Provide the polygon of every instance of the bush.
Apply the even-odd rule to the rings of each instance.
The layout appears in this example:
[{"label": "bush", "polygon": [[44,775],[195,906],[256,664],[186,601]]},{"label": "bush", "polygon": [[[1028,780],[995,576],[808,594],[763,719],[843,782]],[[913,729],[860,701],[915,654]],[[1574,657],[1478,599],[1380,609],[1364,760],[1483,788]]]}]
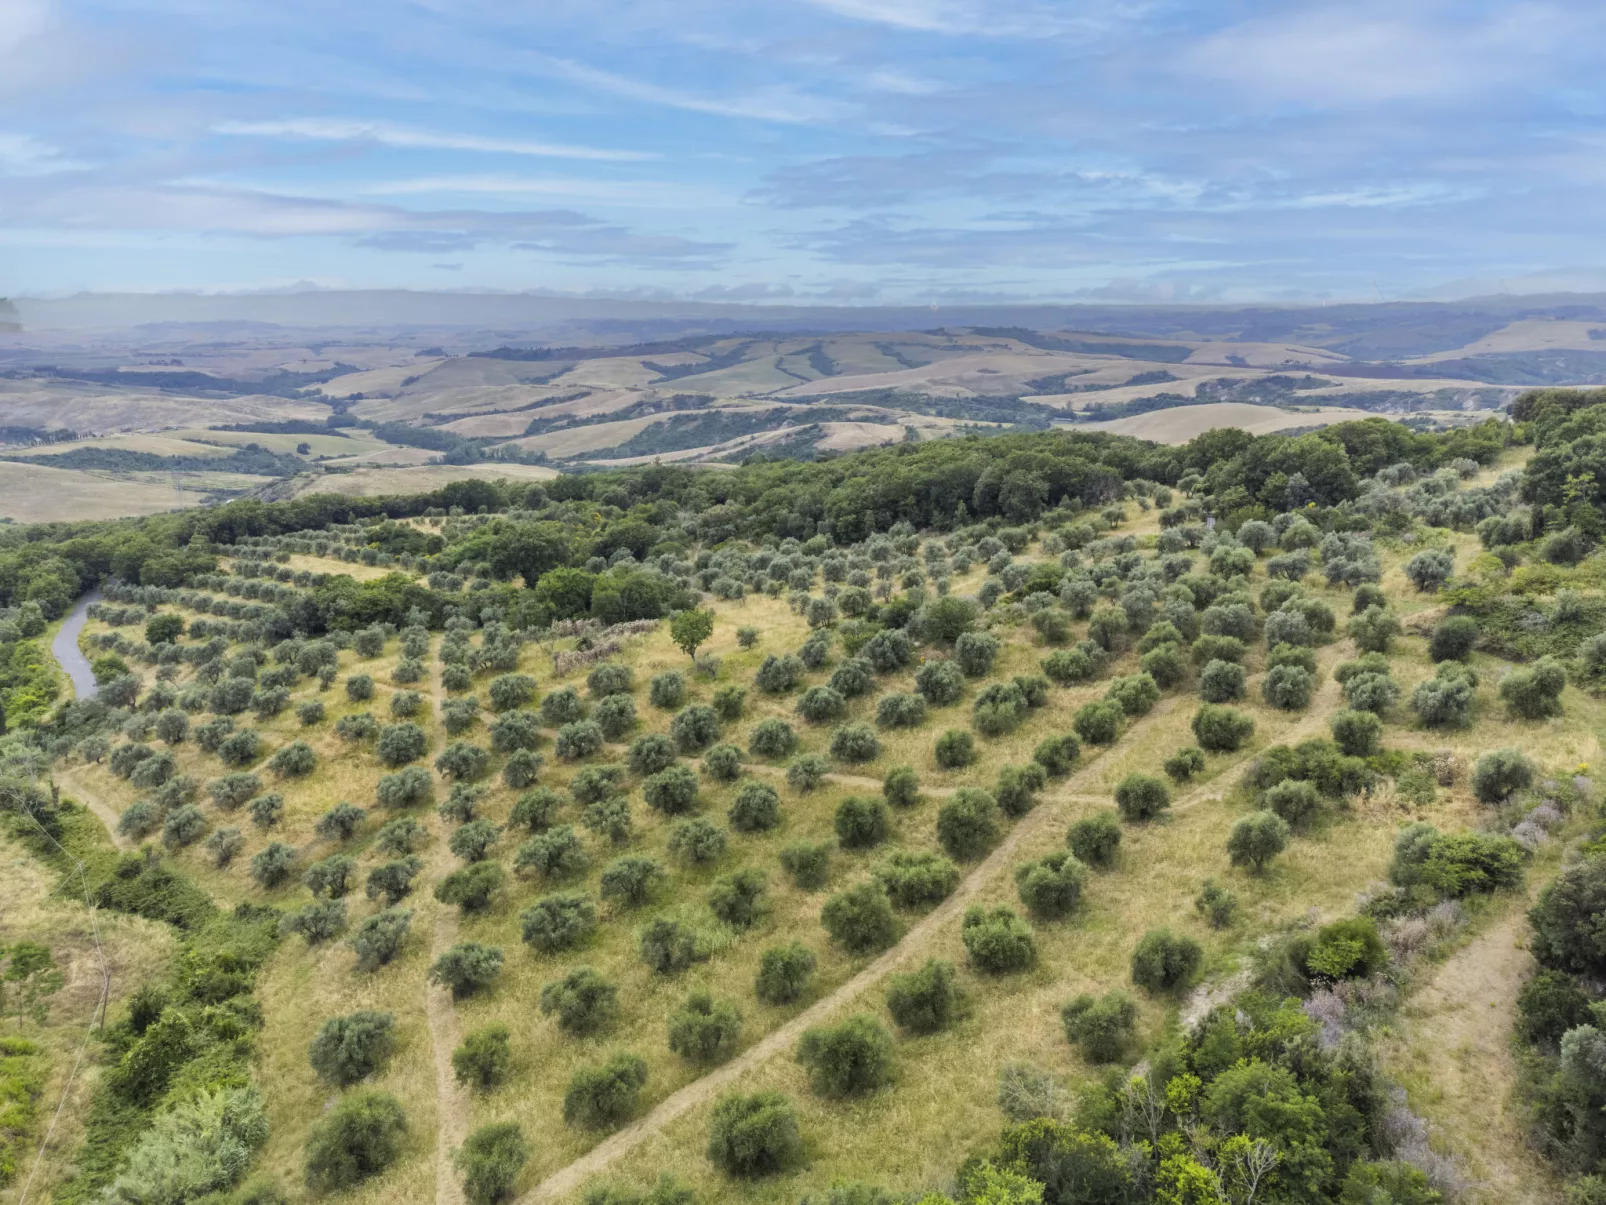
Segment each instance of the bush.
[{"label": "bush", "polygon": [[1066,686],[1091,681],[1099,671],[1101,663],[1090,651],[1079,646],[1074,649],[1060,649],[1041,659],[1039,664],[1044,674],[1055,683]]},{"label": "bush", "polygon": [[536,696],[537,684],[534,678],[523,674],[506,674],[494,678],[489,685],[489,697],[491,709],[498,713],[512,710],[528,705]]},{"label": "bush", "polygon": [[605,1128],[618,1125],[636,1110],[641,1090],[647,1081],[647,1064],[640,1056],[620,1052],[602,1066],[577,1070],[572,1076],[564,1097],[563,1115],[566,1124],[591,1128]]},{"label": "bush", "polygon": [[317,836],[326,840],[345,841],[351,839],[366,818],[367,811],[348,802],[342,801],[320,816],[314,827]]},{"label": "bush", "polygon": [[599,884],[600,893],[603,900],[615,899],[627,906],[638,906],[646,902],[656,885],[666,877],[663,867],[650,858],[632,855],[617,858],[604,869]]},{"label": "bush", "polygon": [[1388,961],[1387,950],[1378,934],[1375,921],[1371,917],[1359,916],[1336,921],[1319,929],[1315,935],[1297,940],[1290,948],[1291,961],[1306,977],[1330,980],[1366,977],[1381,969]]},{"label": "bush", "polygon": [[296,853],[294,848],[282,842],[273,842],[251,859],[251,875],[263,888],[271,888],[281,885],[290,877],[296,863]]},{"label": "bush", "polygon": [[592,718],[607,740],[620,740],[636,726],[637,716],[634,701],[626,694],[606,695],[597,703],[592,713]]},{"label": "bush", "polygon": [[347,942],[357,955],[357,969],[367,971],[372,971],[391,962],[400,950],[410,927],[411,911],[389,908],[363,919]]},{"label": "bush", "polygon": [[238,828],[228,827],[215,830],[207,839],[205,847],[215,866],[219,869],[226,868],[243,849],[245,844],[244,836]]},{"label": "bush", "polygon": [[955,969],[951,963],[931,959],[918,971],[890,976],[886,992],[886,1000],[889,1012],[899,1027],[913,1034],[932,1034],[945,1029],[961,1016],[963,1004]]},{"label": "bush", "polygon": [[971,631],[962,634],[956,639],[954,647],[954,659],[967,677],[980,678],[990,674],[1001,647],[1001,642],[991,633]]},{"label": "bush", "polygon": [[714,1108],[707,1154],[710,1161],[729,1175],[750,1178],[776,1173],[794,1165],[802,1158],[803,1148],[795,1111],[789,1098],[777,1092],[761,1092],[752,1095],[728,1094],[719,1099]]},{"label": "bush", "polygon": [[580,839],[571,825],[559,825],[545,832],[535,834],[521,844],[515,856],[514,867],[520,873],[532,873],[551,878],[578,872],[586,866],[589,860]]},{"label": "bush", "polygon": [[831,897],[821,911],[821,922],[833,940],[852,953],[863,953],[887,948],[897,940],[899,927],[884,887],[879,882],[868,881]]},{"label": "bush", "polygon": [[1167,928],[1156,928],[1148,931],[1135,948],[1131,962],[1131,978],[1136,985],[1152,993],[1170,992],[1187,985],[1197,974],[1203,962],[1203,950],[1193,938],[1174,936]]},{"label": "bush", "polygon": [[882,789],[884,798],[887,803],[897,807],[912,807],[920,800],[919,779],[912,767],[898,766],[888,770],[883,779]]},{"label": "bush", "polygon": [[992,796],[981,790],[961,788],[939,810],[936,829],[939,842],[950,857],[960,861],[969,861],[981,856],[996,843],[999,835],[997,806]]},{"label": "bush", "polygon": [[1529,911],[1529,920],[1534,930],[1533,952],[1540,965],[1597,979],[1606,969],[1606,932],[1599,923],[1599,916],[1606,911],[1606,860],[1596,854],[1566,867],[1541,891],[1537,904]]},{"label": "bush", "polygon": [[489,986],[499,974],[503,964],[503,952],[498,948],[485,946],[478,943],[456,943],[435,960],[429,971],[429,981],[449,988],[454,999],[465,998]]},{"label": "bush", "polygon": [[220,759],[230,766],[244,766],[256,761],[260,755],[262,743],[259,735],[253,729],[241,729],[224,738],[217,746],[216,752]]},{"label": "bush", "polygon": [[1150,650],[1140,658],[1140,669],[1145,673],[1162,689],[1171,689],[1181,684],[1187,677],[1187,665],[1179,645],[1174,643],[1166,643]]},{"label": "bush", "polygon": [[915,686],[920,695],[932,706],[948,706],[958,702],[962,696],[964,687],[964,673],[954,661],[949,660],[927,661],[915,673]]},{"label": "bush", "polygon": [[380,806],[390,810],[394,810],[426,804],[434,800],[433,781],[427,770],[419,766],[408,766],[401,770],[381,777],[377,784],[377,800]]},{"label": "bush", "polygon": [[171,811],[163,824],[162,838],[164,845],[171,849],[183,848],[193,844],[205,834],[207,825],[206,818],[199,808],[192,804],[185,804]]},{"label": "bush", "polygon": [[1363,652],[1388,653],[1392,640],[1401,632],[1398,620],[1381,606],[1373,606],[1351,618],[1346,627],[1346,632]]},{"label": "bush", "polygon": [[1461,662],[1444,662],[1435,678],[1418,683],[1411,697],[1411,704],[1424,728],[1460,728],[1470,724],[1477,679]]},{"label": "bush", "polygon": [[887,728],[912,728],[924,723],[927,714],[926,701],[919,694],[889,693],[877,702],[876,721],[879,726]]},{"label": "bush", "polygon": [[1078,996],[1064,1006],[1061,1012],[1062,1024],[1067,1040],[1078,1049],[1089,1063],[1106,1063],[1118,1061],[1136,1038],[1137,1005],[1125,992],[1112,991],[1099,998],[1086,993]]},{"label": "bush", "polygon": [[1148,714],[1159,701],[1161,692],[1153,679],[1145,672],[1114,679],[1109,687],[1106,696],[1107,700],[1116,704],[1127,717],[1136,717]]},{"label": "bush", "polygon": [[800,793],[810,793],[822,786],[831,770],[831,763],[824,758],[814,754],[806,754],[795,759],[788,767],[787,776],[788,785]]},{"label": "bush", "polygon": [[418,760],[424,756],[427,749],[427,738],[422,728],[412,722],[401,722],[384,726],[380,731],[376,747],[376,751],[381,763],[390,768],[396,768]]},{"label": "bush", "polygon": [[755,993],[762,1002],[773,1005],[793,1002],[802,995],[816,967],[816,959],[813,953],[799,942],[794,941],[788,945],[769,948],[763,953],[755,983]]},{"label": "bush", "polygon": [[643,795],[649,806],[665,815],[680,815],[692,809],[698,798],[698,781],[696,773],[688,765],[675,764],[643,781]]},{"label": "bush", "polygon": [[984,688],[976,697],[973,707],[973,723],[976,730],[986,736],[996,737],[1014,730],[1024,719],[1028,710],[1028,701],[1023,691],[1014,683],[993,683]]},{"label": "bush", "polygon": [[1265,791],[1263,798],[1264,806],[1295,829],[1304,829],[1316,815],[1320,807],[1320,800],[1316,786],[1311,781],[1289,779],[1278,783]]},{"label": "bush", "polygon": [[1192,721],[1192,729],[1200,747],[1211,752],[1232,752],[1242,747],[1253,736],[1254,722],[1251,717],[1233,708],[1206,704],[1198,709]]},{"label": "bush", "polygon": [[1124,713],[1117,704],[1106,701],[1088,703],[1079,708],[1073,719],[1073,727],[1080,738],[1090,744],[1109,744],[1115,741],[1119,735]]},{"label": "bush", "polygon": [[1507,749],[1493,751],[1482,755],[1475,764],[1471,777],[1471,786],[1476,799],[1486,804],[1502,803],[1518,790],[1527,789],[1533,782],[1535,770],[1532,762],[1518,750]]},{"label": "bush", "polygon": [[306,1179],[313,1189],[325,1192],[343,1190],[386,1170],[400,1157],[407,1130],[407,1120],[400,1104],[392,1094],[375,1091],[359,1091],[342,1096],[312,1130],[306,1147]]},{"label": "bush", "polygon": [[780,851],[779,862],[800,889],[814,890],[824,885],[828,877],[831,849],[828,843],[814,843],[803,842],[790,845]]},{"label": "bush", "polygon": [[415,856],[408,856],[383,863],[370,872],[365,889],[366,896],[371,899],[383,899],[386,906],[395,906],[412,891],[412,883],[422,868],[422,861]]},{"label": "bush", "polygon": [[283,796],[275,791],[258,797],[250,803],[248,811],[254,823],[263,828],[268,828],[277,824],[283,816]]},{"label": "bush", "polygon": [[1005,766],[1000,771],[994,787],[995,801],[1002,812],[1011,818],[1018,818],[1028,813],[1036,804],[1036,793],[1047,783],[1047,772],[1035,762],[1022,767]]},{"label": "bush", "polygon": [[977,756],[974,739],[967,730],[950,729],[940,736],[935,745],[934,756],[939,767],[946,769],[964,768],[974,762]]},{"label": "bush", "polygon": [[507,1025],[494,1023],[469,1032],[451,1056],[454,1074],[458,1082],[487,1091],[505,1081],[512,1069],[512,1056]]},{"label": "bush", "polygon": [[1172,781],[1179,784],[1190,781],[1205,769],[1206,761],[1203,751],[1195,746],[1187,746],[1179,749],[1163,763],[1163,770]]},{"label": "bush", "polygon": [[1078,861],[1088,866],[1107,868],[1114,865],[1122,837],[1121,827],[1114,811],[1103,811],[1071,824],[1066,842]]},{"label": "bush", "polygon": [[206,789],[218,808],[224,811],[235,811],[262,790],[262,782],[254,773],[234,772],[223,776],[208,783]]},{"label": "bush", "polygon": [[797,1048],[797,1060],[808,1069],[812,1088],[820,1096],[840,1098],[869,1091],[881,1086],[891,1079],[893,1043],[891,1035],[873,1018],[863,1014],[850,1017],[835,1025],[812,1027],[804,1032]]},{"label": "bush", "polygon": [[972,965],[985,973],[1000,974],[1024,970],[1034,962],[1036,956],[1035,943],[1030,929],[1009,907],[1001,906],[988,911],[978,905],[966,910],[962,925],[962,940]]},{"label": "bush", "polygon": [[285,914],[280,921],[279,929],[281,936],[301,934],[309,945],[316,945],[331,940],[344,930],[346,925],[346,905],[340,900],[328,900],[309,904],[294,912]]},{"label": "bush", "polygon": [[346,1016],[331,1018],[323,1023],[309,1048],[309,1062],[320,1077],[340,1087],[345,1087],[383,1069],[394,1052],[396,1045],[395,1021],[392,1013],[363,1010]]},{"label": "bush", "polygon": [[[854,698],[861,697],[871,692],[875,687],[874,670],[870,662],[861,657],[854,657],[848,659],[836,668],[829,681],[830,688],[846,698]],[[953,673],[958,677],[958,670]]]},{"label": "bush", "polygon": [[1314,690],[1315,683],[1314,676],[1304,668],[1296,665],[1278,665],[1270,669],[1263,680],[1262,690],[1267,703],[1276,708],[1289,711],[1303,710],[1309,706]]},{"label": "bush", "polygon": [[540,712],[542,721],[547,727],[556,728],[568,723],[573,723],[585,718],[586,707],[577,690],[572,684],[549,692],[541,701]]},{"label": "bush", "polygon": [[601,726],[594,720],[584,720],[566,725],[559,729],[554,745],[554,752],[558,757],[569,761],[580,760],[600,753],[605,746],[605,738]]},{"label": "bush", "polygon": [[718,739],[720,732],[719,720],[714,710],[710,706],[698,705],[687,708],[676,715],[671,722],[670,734],[680,752],[688,754],[699,752],[709,747]]},{"label": "bush", "polygon": [[1409,560],[1404,567],[1404,573],[1419,592],[1436,592],[1449,580],[1454,568],[1454,552],[1450,549],[1429,549],[1418,553]]},{"label": "bush", "polygon": [[587,678],[587,685],[591,694],[598,699],[606,696],[627,693],[634,688],[634,674],[629,666],[612,663],[604,663],[593,668]]},{"label": "bush", "polygon": [[1346,756],[1371,757],[1381,749],[1382,721],[1370,711],[1340,710],[1333,715],[1330,725],[1335,743]]},{"label": "bush", "polygon": [[755,676],[755,684],[759,690],[767,694],[783,694],[792,690],[803,680],[806,670],[801,660],[794,655],[777,656],[769,653],[765,658]]},{"label": "bush", "polygon": [[612,1023],[618,1012],[618,989],[593,968],[582,966],[573,969],[562,979],[549,982],[542,987],[539,1007],[543,1014],[555,1016],[560,1027],[571,1034],[582,1036],[597,1033]]},{"label": "bush", "polygon": [[805,691],[799,698],[797,706],[798,711],[807,721],[821,723],[838,718],[846,713],[846,701],[840,693],[828,686],[814,686]]},{"label": "bush", "polygon": [[839,804],[835,814],[834,826],[841,848],[853,850],[870,848],[884,840],[887,833],[887,815],[885,806],[878,800],[849,796]]},{"label": "bush", "polygon": [[337,721],[335,729],[336,735],[342,739],[354,742],[364,741],[377,738],[379,727],[377,720],[368,712],[343,716]]},{"label": "bush", "polygon": [[769,785],[759,782],[748,782],[738,792],[727,814],[731,827],[739,832],[750,833],[765,832],[777,827],[780,822],[779,794]]},{"label": "bush", "polygon": [[469,866],[453,871],[438,882],[434,892],[435,898],[442,903],[457,906],[465,912],[477,912],[485,910],[505,880],[505,872],[497,862],[478,862]]},{"label": "bush", "polygon": [[303,883],[315,897],[341,898],[348,894],[355,878],[356,864],[351,857],[344,855],[335,855],[312,864],[303,875]]},{"label": "bush", "polygon": [[725,782],[733,782],[741,776],[743,768],[741,750],[735,746],[728,744],[719,744],[708,750],[702,761],[703,772],[718,781]]},{"label": "bush", "polygon": [[1518,886],[1522,881],[1526,853],[1512,838],[1468,831],[1446,835],[1427,823],[1405,825],[1397,837],[1389,875],[1395,884],[1408,888],[1423,886],[1440,896],[1454,898]]},{"label": "bush", "polygon": [[895,851],[877,871],[876,878],[884,888],[891,902],[897,907],[911,909],[933,906],[952,893],[960,879],[959,871],[949,859],[930,852]]},{"label": "bush", "polygon": [[1541,970],[1522,987],[1517,999],[1517,1031],[1527,1042],[1549,1053],[1556,1053],[1564,1033],[1592,1021],[1589,996],[1579,988],[1571,976],[1549,970]]},{"label": "bush", "polygon": [[1266,810],[1252,813],[1237,820],[1230,831],[1226,847],[1232,864],[1249,868],[1254,873],[1260,873],[1272,859],[1287,847],[1291,825],[1275,811]]},{"label": "bush", "polygon": [[597,927],[598,917],[595,905],[585,896],[574,893],[558,893],[542,897],[520,914],[522,939],[537,952],[547,954],[578,948]]},{"label": "bush", "polygon": [[1241,662],[1247,654],[1247,645],[1236,637],[1217,635],[1204,635],[1194,642],[1190,651],[1191,658],[1194,663],[1202,666],[1218,660],[1236,664]]},{"label": "bush", "polygon": [[1049,776],[1062,777],[1070,773],[1079,759],[1081,751],[1081,743],[1075,735],[1067,734],[1045,738],[1034,750],[1033,759]]},{"label": "bush", "polygon": [[1213,928],[1222,929],[1230,927],[1235,917],[1238,905],[1237,897],[1228,889],[1219,885],[1213,880],[1207,878],[1195,900],[1195,908]]},{"label": "bush", "polygon": [[728,839],[725,831],[702,816],[678,820],[671,828],[666,845],[669,853],[688,865],[702,865],[719,859],[726,850]]},{"label": "bush", "polygon": [[707,991],[691,994],[670,1016],[668,1022],[668,1046],[672,1052],[689,1061],[707,1065],[725,1061],[734,1054],[739,1041],[742,1019],[735,1001],[723,999],[717,1000]]},{"label": "bush", "polygon": [[758,917],[767,882],[764,872],[755,868],[747,868],[715,880],[710,889],[707,902],[711,913],[721,922],[735,929],[745,929],[751,927]]},{"label": "bush", "polygon": [[399,718],[403,718],[415,716],[423,709],[423,701],[422,696],[419,692],[408,690],[397,691],[391,698],[390,705],[390,715]]},{"label": "bush", "polygon": [[835,729],[829,746],[832,758],[852,764],[860,764],[877,759],[881,751],[879,742],[873,730],[866,724],[848,724]]},{"label": "bush", "polygon": [[1512,715],[1525,719],[1534,720],[1560,715],[1563,709],[1559,698],[1566,683],[1565,670],[1559,661],[1552,657],[1546,656],[1541,658],[1530,667],[1511,671],[1499,682],[1498,693]]},{"label": "bush", "polygon": [[492,750],[499,753],[525,752],[535,749],[539,743],[539,731],[533,716],[526,712],[515,711],[503,714],[493,721],[489,729]]},{"label": "bush", "polygon": [[748,749],[754,756],[773,759],[789,756],[797,747],[798,739],[791,725],[780,719],[771,718],[760,722],[753,730]]},{"label": "bush", "polygon": [[516,1121],[483,1125],[469,1135],[463,1146],[453,1154],[453,1163],[463,1178],[465,1198],[469,1205],[492,1205],[510,1196],[518,1176],[532,1152]]},{"label": "bush", "polygon": [[1367,672],[1354,674],[1342,683],[1345,697],[1351,708],[1368,711],[1380,715],[1391,707],[1399,699],[1400,689],[1386,671],[1381,673]]},{"label": "bush", "polygon": [[648,923],[641,931],[638,942],[638,952],[641,959],[654,972],[667,975],[682,971],[707,957],[707,950],[699,933],[685,922],[660,916]]},{"label": "bush", "polygon": [[1020,900],[1034,915],[1048,919],[1057,919],[1069,914],[1078,904],[1086,882],[1086,869],[1071,853],[1062,852],[1050,854],[1016,868],[1015,879]]},{"label": "bush", "polygon": [[1114,793],[1117,806],[1124,819],[1133,822],[1145,822],[1153,819],[1170,806],[1170,791],[1162,779],[1137,773],[1127,775],[1117,786]]},{"label": "bush", "polygon": [[1479,633],[1477,621],[1470,616],[1460,615],[1448,617],[1440,621],[1433,630],[1429,648],[1430,657],[1434,662],[1463,661],[1470,655]]}]

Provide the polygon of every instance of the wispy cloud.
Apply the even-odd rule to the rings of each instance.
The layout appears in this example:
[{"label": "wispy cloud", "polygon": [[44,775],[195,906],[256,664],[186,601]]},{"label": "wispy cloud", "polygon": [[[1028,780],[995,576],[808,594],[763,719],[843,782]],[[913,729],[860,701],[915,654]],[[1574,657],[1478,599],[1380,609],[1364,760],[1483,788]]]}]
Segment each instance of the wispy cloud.
[{"label": "wispy cloud", "polygon": [[225,121],[211,127],[218,134],[290,140],[369,143],[404,149],[446,150],[495,154],[625,162],[654,159],[660,156],[653,152],[581,146],[420,129],[383,122],[336,118],[302,118],[285,120]]},{"label": "wispy cloud", "polygon": [[725,97],[716,97],[658,84],[569,60],[541,55],[533,57],[558,77],[617,97],[675,109],[719,116],[788,124],[812,124],[842,119],[853,111],[853,106],[843,102],[810,95],[784,85],[776,85]]}]

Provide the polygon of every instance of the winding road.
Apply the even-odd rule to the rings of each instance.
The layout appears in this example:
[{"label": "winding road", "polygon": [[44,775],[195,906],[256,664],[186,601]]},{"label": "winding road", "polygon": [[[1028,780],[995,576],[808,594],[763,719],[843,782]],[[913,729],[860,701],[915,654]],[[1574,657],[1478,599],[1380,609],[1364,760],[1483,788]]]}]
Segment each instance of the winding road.
[{"label": "winding road", "polygon": [[98,686],[89,661],[79,648],[78,640],[88,618],[87,613],[89,607],[103,597],[98,590],[93,590],[80,598],[52,640],[51,653],[71,680],[76,698],[81,699],[95,698],[98,693]]}]

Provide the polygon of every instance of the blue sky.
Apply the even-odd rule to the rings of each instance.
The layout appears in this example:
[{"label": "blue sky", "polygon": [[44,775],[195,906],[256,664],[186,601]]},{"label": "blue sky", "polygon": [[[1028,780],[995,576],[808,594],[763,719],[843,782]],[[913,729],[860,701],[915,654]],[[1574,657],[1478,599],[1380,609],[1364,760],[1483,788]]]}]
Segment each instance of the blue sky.
[{"label": "blue sky", "polygon": [[1606,6],[1584,2],[1183,0],[763,0],[0,0],[0,293],[294,286],[531,289],[630,296],[873,303],[960,300],[1323,300],[1605,286]]}]

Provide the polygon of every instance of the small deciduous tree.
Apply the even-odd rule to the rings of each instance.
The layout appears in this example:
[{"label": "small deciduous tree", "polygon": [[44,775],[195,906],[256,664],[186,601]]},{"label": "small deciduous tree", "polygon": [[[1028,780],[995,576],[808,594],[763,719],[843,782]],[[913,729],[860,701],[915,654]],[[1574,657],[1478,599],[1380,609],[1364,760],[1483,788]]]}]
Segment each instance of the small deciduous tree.
[{"label": "small deciduous tree", "polygon": [[1133,822],[1145,822],[1153,819],[1170,806],[1170,792],[1164,781],[1158,778],[1138,773],[1133,773],[1126,776],[1115,788],[1115,798],[1117,806],[1124,818]]},{"label": "small deciduous tree", "polygon": [[1286,848],[1289,838],[1290,824],[1274,811],[1266,810],[1252,813],[1237,820],[1230,831],[1227,841],[1227,849],[1232,865],[1246,867],[1255,873],[1260,873],[1272,859]]}]

